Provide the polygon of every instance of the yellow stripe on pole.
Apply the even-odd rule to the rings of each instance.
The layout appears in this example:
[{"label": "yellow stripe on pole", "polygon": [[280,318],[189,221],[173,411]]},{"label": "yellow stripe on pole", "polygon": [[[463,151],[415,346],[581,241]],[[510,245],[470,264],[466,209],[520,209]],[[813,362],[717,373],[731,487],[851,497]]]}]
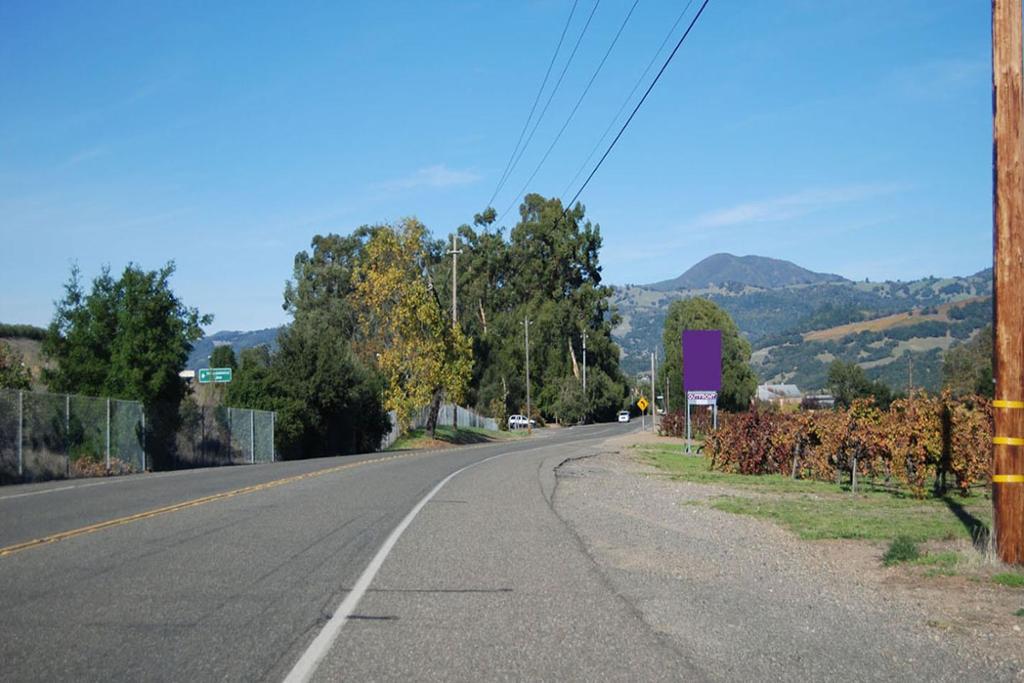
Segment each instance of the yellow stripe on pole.
[{"label": "yellow stripe on pole", "polygon": [[992,402],[993,407],[1004,409],[1024,409],[1024,401],[997,399]]},{"label": "yellow stripe on pole", "polygon": [[997,436],[993,438],[993,443],[997,445],[1024,446],[1024,438]]},{"label": "yellow stripe on pole", "polygon": [[1024,475],[1020,474],[1002,474],[1000,475],[992,475],[992,483],[1024,483]]}]

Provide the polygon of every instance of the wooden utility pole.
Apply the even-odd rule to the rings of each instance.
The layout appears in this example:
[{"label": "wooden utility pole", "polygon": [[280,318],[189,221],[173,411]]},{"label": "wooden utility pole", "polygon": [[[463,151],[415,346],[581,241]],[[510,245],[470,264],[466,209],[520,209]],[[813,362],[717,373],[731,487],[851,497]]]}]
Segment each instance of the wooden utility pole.
[{"label": "wooden utility pole", "polygon": [[655,431],[657,417],[657,397],[655,383],[655,353],[651,352],[651,398],[652,432]]},{"label": "wooden utility pole", "polygon": [[531,411],[530,380],[530,360],[529,327],[533,322],[527,317],[525,317],[523,323],[525,331],[526,373],[526,395],[527,401],[526,414],[528,434],[532,434]]},{"label": "wooden utility pole", "polygon": [[582,347],[583,369],[583,383],[582,381],[584,395],[586,400],[587,394],[587,332],[584,328],[582,335]]},{"label": "wooden utility pole", "polygon": [[1005,563],[1024,565],[1024,345],[1024,169],[1024,140],[1022,126],[1022,0],[992,0],[993,123],[994,315],[994,373],[995,381],[993,459],[993,495],[996,551]]},{"label": "wooden utility pole", "polygon": [[458,247],[458,234],[457,232],[452,235],[452,249],[447,252],[452,258],[452,325],[454,329],[458,322],[457,303],[457,256],[463,252]]}]

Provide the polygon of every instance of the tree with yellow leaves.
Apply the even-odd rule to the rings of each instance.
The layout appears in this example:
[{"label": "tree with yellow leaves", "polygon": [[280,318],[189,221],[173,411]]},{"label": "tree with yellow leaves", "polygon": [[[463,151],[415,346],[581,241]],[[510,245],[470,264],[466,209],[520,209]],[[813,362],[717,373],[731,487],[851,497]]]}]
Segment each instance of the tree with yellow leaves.
[{"label": "tree with yellow leaves", "polygon": [[431,279],[427,261],[427,231],[416,218],[407,218],[395,226],[379,226],[372,228],[355,272],[354,298],[359,315],[359,325],[365,333],[364,353],[375,356],[387,383],[384,399],[385,407],[396,412],[403,430],[407,429],[417,409],[425,405],[432,407],[427,427],[433,437],[441,400],[445,395],[452,403],[463,400],[472,372],[472,349],[470,341],[457,326],[452,325],[441,305]]}]

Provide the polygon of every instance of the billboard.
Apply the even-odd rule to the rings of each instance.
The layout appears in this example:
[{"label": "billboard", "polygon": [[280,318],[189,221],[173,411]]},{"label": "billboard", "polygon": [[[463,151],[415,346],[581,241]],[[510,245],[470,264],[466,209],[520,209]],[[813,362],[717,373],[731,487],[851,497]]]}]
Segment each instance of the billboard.
[{"label": "billboard", "polygon": [[683,383],[685,392],[703,391],[718,392],[721,388],[722,352],[721,330],[683,330],[682,335]]}]

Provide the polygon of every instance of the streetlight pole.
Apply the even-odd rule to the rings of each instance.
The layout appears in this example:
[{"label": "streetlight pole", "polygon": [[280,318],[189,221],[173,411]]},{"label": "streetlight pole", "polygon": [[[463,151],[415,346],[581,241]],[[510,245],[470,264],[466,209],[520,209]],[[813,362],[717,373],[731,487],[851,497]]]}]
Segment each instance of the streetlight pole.
[{"label": "streetlight pole", "polygon": [[525,330],[526,367],[526,376],[527,412],[526,416],[527,420],[528,434],[532,434],[531,411],[530,380],[530,360],[529,353],[530,349],[529,338],[529,326],[533,323],[528,317],[524,317],[523,325]]}]

